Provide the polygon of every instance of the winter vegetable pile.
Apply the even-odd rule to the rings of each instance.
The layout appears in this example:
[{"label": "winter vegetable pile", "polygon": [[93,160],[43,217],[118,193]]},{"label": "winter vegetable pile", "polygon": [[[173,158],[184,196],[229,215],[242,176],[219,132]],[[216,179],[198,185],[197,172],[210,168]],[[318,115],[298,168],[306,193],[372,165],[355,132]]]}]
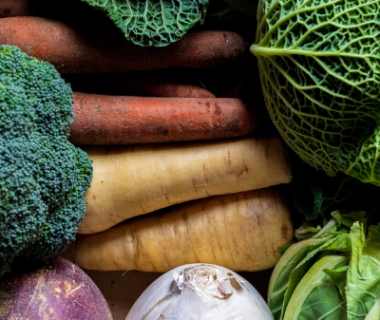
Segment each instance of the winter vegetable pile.
[{"label": "winter vegetable pile", "polygon": [[[263,118],[240,99],[221,99],[205,88],[164,81],[158,72],[155,79],[135,74],[130,78],[109,73],[160,69],[184,67],[196,69],[218,67],[242,58],[246,43],[238,33],[223,31],[198,31],[183,35],[205,16],[207,0],[155,1],[112,1],[82,0],[106,13],[132,42],[121,42],[117,38],[46,18],[14,17],[0,19],[0,276],[9,271],[14,257],[47,258],[68,246],[78,231],[78,237],[63,255],[81,267],[98,270],[135,270],[163,272],[180,267],[163,276],[145,292],[132,309],[126,320],[159,319],[251,319],[252,315],[265,319],[286,320],[345,319],[380,319],[380,228],[377,205],[371,195],[380,185],[380,67],[380,0],[259,0],[257,40],[250,50],[257,56],[265,101],[271,118],[284,140],[304,163],[295,167],[293,190],[296,209],[308,220],[324,219],[322,228],[313,223],[303,225],[296,233],[299,242],[292,245],[293,229],[289,208],[279,185],[291,183],[292,178],[286,150],[280,138],[254,133]],[[280,258],[279,247],[283,254],[272,275],[268,296],[269,310],[254,290],[232,271],[207,264],[219,265],[237,271],[244,270],[255,271],[273,267]],[[96,79],[106,80],[109,88],[129,86],[136,81],[140,97],[101,95],[97,93]],[[48,61],[75,83],[85,83],[92,93],[77,92],[73,93],[52,65],[37,59]],[[252,15],[252,3],[242,0],[231,4]],[[76,145],[87,144],[83,152],[68,142],[69,126],[73,134],[71,139]],[[0,302],[0,320],[5,310]],[[182,266],[189,263],[204,263],[199,265]]]},{"label": "winter vegetable pile", "polygon": [[[92,184],[86,195],[87,211],[78,232],[82,234],[72,246],[74,254],[71,258],[83,267],[105,270],[136,269],[148,271],[166,271],[185,263],[198,262],[218,263],[236,270],[257,270],[272,267],[280,257],[276,249],[292,241],[293,227],[286,203],[280,191],[268,187],[291,182],[291,176],[285,150],[279,138],[263,137],[235,138],[254,131],[259,118],[239,99],[174,99],[140,98],[105,96],[75,92],[74,120],[72,141],[81,144],[140,144],[135,146],[95,147],[85,149],[94,163],[94,176]],[[213,67],[232,62],[242,56],[245,46],[243,39],[237,33],[203,31],[190,34],[168,48],[142,48],[103,37],[82,38],[82,32],[62,22],[30,17],[13,17],[0,20],[0,41],[17,45],[30,54],[53,63],[61,73],[91,73],[131,71],[172,67],[189,67],[196,68]],[[232,140],[184,143],[189,140],[215,140],[228,137]],[[241,243],[245,244],[241,254],[235,257],[232,247],[239,248]],[[178,140],[178,144],[141,145],[141,143],[171,142]],[[155,213],[159,218],[142,218],[138,215]],[[200,201],[177,207],[173,205],[195,200]],[[188,254],[183,254],[183,246],[192,246]],[[53,32],[60,40],[60,45],[50,36]],[[127,255],[124,250],[126,243],[131,243]],[[175,231],[169,231],[168,220]],[[252,245],[261,252],[252,251]],[[228,232],[228,242],[223,235]],[[112,249],[100,250],[100,246]],[[39,40],[45,44],[41,49]],[[261,233],[268,235],[263,240]],[[216,255],[216,246],[221,248]],[[165,212],[154,212],[166,208]]]},{"label": "winter vegetable pile", "polygon": [[[73,258],[80,266],[104,270],[137,269],[147,271],[166,271],[183,264],[196,262],[217,263],[235,270],[259,270],[273,266],[279,258],[278,248],[289,243],[294,235],[288,208],[281,191],[272,186],[289,183],[292,177],[283,144],[278,137],[239,137],[252,133],[262,118],[242,100],[216,98],[205,89],[199,88],[209,99],[192,98],[188,99],[112,96],[75,92],[73,105],[71,88],[61,79],[53,66],[39,60],[48,60],[61,74],[136,71],[173,67],[210,68],[234,62],[244,54],[246,44],[239,34],[225,31],[200,31],[191,33],[169,48],[142,48],[108,35],[92,33],[86,27],[45,18],[26,16],[0,18],[0,44],[14,45],[8,55],[9,60],[24,57],[26,62],[11,66],[7,71],[15,83],[8,86],[14,95],[3,95],[4,116],[1,120],[4,137],[21,135],[34,149],[21,151],[33,154],[26,168],[18,159],[18,149],[14,148],[0,158],[5,164],[2,168],[5,182],[14,178],[20,209],[9,204],[1,213],[1,219],[5,219],[2,246],[13,254],[4,258],[4,272],[8,271],[13,255],[31,258],[46,258],[65,248],[73,239],[76,230],[82,235],[73,245]],[[30,206],[29,190],[23,187],[23,179],[37,183],[32,185],[33,194],[41,195],[38,204],[54,214],[44,223],[22,208]],[[22,103],[13,103],[11,99],[24,99],[16,93],[29,81],[29,74],[23,70],[32,64],[46,68],[47,73],[33,75],[31,93],[25,88],[26,100],[30,99],[27,110]],[[74,142],[99,145],[116,144],[115,146],[86,147],[87,154],[79,150],[79,155],[68,152],[76,149],[66,141],[74,109],[75,113],[72,129]],[[188,1],[189,7],[180,5],[177,12],[165,7],[165,20],[168,12],[178,14],[182,19],[184,11],[196,14],[197,1]],[[89,186],[92,170],[88,156],[93,161],[94,177],[85,197],[86,209],[85,217],[78,228],[84,209],[83,194]],[[14,161],[27,173],[14,175]],[[30,229],[20,228],[13,232],[18,219]],[[30,133],[42,131],[35,143]],[[51,145],[57,148],[56,153],[45,151]],[[36,216],[41,220],[45,217],[36,208]],[[52,143],[47,132],[53,126]],[[137,216],[155,213],[155,218]],[[179,143],[159,144],[151,143],[175,141]],[[8,198],[9,186],[2,188]],[[27,1],[18,3],[27,9]],[[18,117],[7,119],[15,111]],[[59,139],[63,135],[68,146]],[[192,247],[184,254],[184,246]],[[22,127],[30,121],[30,127]],[[47,251],[44,241],[49,243]]]}]

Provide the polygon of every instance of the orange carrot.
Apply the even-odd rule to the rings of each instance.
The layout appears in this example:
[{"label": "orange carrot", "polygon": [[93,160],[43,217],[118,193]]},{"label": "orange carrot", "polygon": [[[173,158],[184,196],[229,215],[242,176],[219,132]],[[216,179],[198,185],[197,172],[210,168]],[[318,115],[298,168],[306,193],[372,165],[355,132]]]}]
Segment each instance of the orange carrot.
[{"label": "orange carrot", "polygon": [[179,77],[174,75],[171,77],[166,76],[166,70],[159,70],[159,72],[141,72],[93,74],[71,74],[65,75],[64,79],[72,85],[73,90],[82,92],[102,94],[132,96],[180,98],[215,98],[214,94],[199,86],[190,83],[184,79],[180,79]]},{"label": "orange carrot", "polygon": [[71,127],[71,133],[70,140],[77,145],[98,145],[163,142],[218,139],[242,136],[252,132],[257,126],[258,116],[253,108],[247,107],[240,99],[218,99],[154,98],[111,96],[78,93],[74,93],[74,121]]},{"label": "orange carrot", "polygon": [[60,73],[96,73],[144,70],[173,67],[188,67],[197,68],[217,66],[233,61],[245,52],[245,43],[241,36],[233,32],[215,31],[201,31],[188,33],[182,40],[164,48],[149,47],[145,48],[137,46],[127,40],[121,41],[113,38],[92,33],[78,31],[67,24],[42,18],[28,17],[13,17],[0,19],[0,45],[8,44],[17,46],[30,55],[53,64]]}]

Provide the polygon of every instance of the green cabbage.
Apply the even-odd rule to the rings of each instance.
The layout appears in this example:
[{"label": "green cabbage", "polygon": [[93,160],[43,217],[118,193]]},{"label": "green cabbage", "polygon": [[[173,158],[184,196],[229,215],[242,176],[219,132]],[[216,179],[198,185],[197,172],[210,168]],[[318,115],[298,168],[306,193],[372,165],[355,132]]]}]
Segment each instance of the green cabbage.
[{"label": "green cabbage", "polygon": [[342,215],[336,212],[331,220],[314,236],[290,246],[281,258],[273,271],[268,292],[268,303],[275,320],[313,320],[317,319],[332,320],[361,320],[380,319],[380,234],[378,226],[372,225],[367,230],[365,217],[363,212]]},{"label": "green cabbage", "polygon": [[260,0],[258,11],[258,25],[256,42],[250,49],[258,58],[261,81],[268,110],[273,121],[285,141],[305,162],[319,170],[324,170],[329,176],[334,176],[340,171],[362,181],[380,185],[380,99],[380,0]]},{"label": "green cabbage", "polygon": [[181,39],[186,33],[190,29],[199,21],[203,22],[207,7],[208,0],[147,0],[143,1],[137,0],[82,0],[95,8],[105,12],[123,32],[126,38],[136,44],[142,46],[152,46],[161,47],[166,46]]}]

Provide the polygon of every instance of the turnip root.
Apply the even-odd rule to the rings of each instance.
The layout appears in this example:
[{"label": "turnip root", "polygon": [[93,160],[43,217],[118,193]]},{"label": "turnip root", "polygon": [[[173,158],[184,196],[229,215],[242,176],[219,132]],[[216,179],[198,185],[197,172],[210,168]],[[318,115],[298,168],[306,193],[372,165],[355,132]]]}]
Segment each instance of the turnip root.
[{"label": "turnip root", "polygon": [[277,137],[263,137],[261,138],[243,138],[210,142],[175,143],[160,145],[147,145],[103,147],[89,147],[83,148],[93,161],[94,175],[91,185],[85,196],[87,208],[84,219],[79,227],[78,234],[90,234],[103,231],[129,218],[158,210],[175,204],[216,195],[229,194],[253,190],[290,182],[291,174],[281,139]]},{"label": "turnip root", "polygon": [[150,272],[164,272],[184,264],[195,263],[205,263],[216,264],[234,270],[257,271],[273,267],[279,259],[278,248],[289,243],[293,237],[293,228],[289,211],[285,202],[276,189],[269,188],[247,192],[211,197],[168,208],[155,214],[148,215],[127,221],[104,232],[91,235],[79,235],[75,241],[63,255],[83,268],[97,270],[138,270]]},{"label": "turnip root", "polygon": [[60,257],[57,257],[37,266],[27,265],[22,266],[21,272],[10,274],[1,279],[0,286],[0,320],[112,320],[112,316],[106,301],[98,288],[85,272],[70,262]]}]

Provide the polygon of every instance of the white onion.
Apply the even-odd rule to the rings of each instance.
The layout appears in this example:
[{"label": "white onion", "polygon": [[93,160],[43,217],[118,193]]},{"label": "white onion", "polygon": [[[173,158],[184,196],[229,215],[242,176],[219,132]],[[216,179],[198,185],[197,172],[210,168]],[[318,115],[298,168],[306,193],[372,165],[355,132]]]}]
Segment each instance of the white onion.
[{"label": "white onion", "polygon": [[207,264],[189,264],[174,269],[161,276],[146,289],[133,306],[125,320],[273,320],[270,310],[263,299],[254,287],[247,281],[236,273],[223,267]]}]

